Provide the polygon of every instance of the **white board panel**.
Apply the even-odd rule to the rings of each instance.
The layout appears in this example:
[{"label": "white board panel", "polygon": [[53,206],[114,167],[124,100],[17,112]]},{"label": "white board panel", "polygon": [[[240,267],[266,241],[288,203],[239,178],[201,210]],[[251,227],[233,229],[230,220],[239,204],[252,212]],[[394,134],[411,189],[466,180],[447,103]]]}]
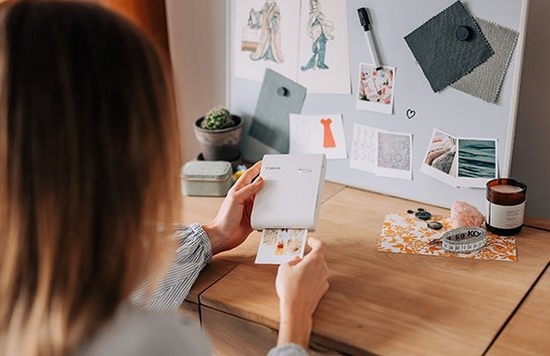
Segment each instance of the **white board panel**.
[{"label": "white board panel", "polygon": [[[312,115],[339,113],[343,115],[348,154],[350,154],[354,123],[399,133],[409,133],[413,135],[413,180],[379,177],[372,173],[350,168],[348,160],[329,160],[327,170],[327,180],[382,193],[449,208],[454,200],[466,201],[485,210],[485,190],[481,188],[453,187],[419,171],[435,127],[456,137],[479,138],[484,139],[489,138],[498,140],[498,162],[499,176],[504,177],[509,175],[514,136],[524,40],[525,34],[528,0],[466,0],[462,2],[472,15],[519,31],[519,36],[497,103],[493,104],[449,87],[434,94],[403,37],[455,1],[413,0],[347,0],[347,5],[350,69],[352,95],[308,94],[301,114]],[[378,113],[356,109],[357,77],[360,62],[371,62],[363,31],[357,15],[357,8],[367,7],[372,18],[374,34],[382,64],[397,67],[393,114]],[[228,104],[231,110],[243,116],[249,125],[253,117],[262,82],[234,77],[234,68],[230,62]],[[247,136],[243,143],[244,157],[256,161],[265,153],[274,153],[273,149]],[[233,45],[234,27],[235,0],[231,4],[228,43],[231,60],[236,49]],[[410,109],[417,113],[412,119],[407,118],[406,112]]]}]

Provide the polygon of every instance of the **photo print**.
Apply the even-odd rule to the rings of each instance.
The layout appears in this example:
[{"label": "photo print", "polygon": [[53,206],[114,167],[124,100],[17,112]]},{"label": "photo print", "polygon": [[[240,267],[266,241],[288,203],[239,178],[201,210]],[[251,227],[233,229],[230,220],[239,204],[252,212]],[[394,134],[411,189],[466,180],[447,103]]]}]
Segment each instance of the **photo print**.
[{"label": "photo print", "polygon": [[304,254],[307,235],[307,229],[299,229],[281,228],[279,229],[264,229],[261,238],[255,262],[257,264],[279,264],[287,262],[297,256],[302,258]]},{"label": "photo print", "polygon": [[489,180],[497,178],[497,143],[496,139],[458,138],[458,173],[457,177],[459,186],[478,187],[483,188]]},{"label": "photo print", "polygon": [[361,170],[373,173],[378,176],[412,180],[412,134],[386,131],[364,125],[354,124],[353,137],[351,145],[350,162],[350,168]]},{"label": "photo print", "polygon": [[374,65],[365,63],[360,63],[358,79],[358,93],[356,107],[358,109],[389,114],[393,114],[393,108],[395,80],[395,76],[396,72],[395,67],[383,66],[377,70]]},{"label": "photo print", "polygon": [[399,133],[384,131],[378,131],[377,162],[377,166],[375,172],[377,176],[389,177],[403,179],[412,180],[412,134]]},{"label": "photo print", "polygon": [[426,155],[420,170],[424,173],[455,187],[465,187],[484,188],[488,180],[498,177],[498,170],[497,139],[467,138],[458,138],[451,135],[436,128],[433,132]]},{"label": "photo print", "polygon": [[457,175],[457,161],[456,157],[457,149],[457,138],[436,128],[434,128],[428,147],[426,155],[421,166],[420,171],[434,178],[456,187],[457,185],[456,179]]}]

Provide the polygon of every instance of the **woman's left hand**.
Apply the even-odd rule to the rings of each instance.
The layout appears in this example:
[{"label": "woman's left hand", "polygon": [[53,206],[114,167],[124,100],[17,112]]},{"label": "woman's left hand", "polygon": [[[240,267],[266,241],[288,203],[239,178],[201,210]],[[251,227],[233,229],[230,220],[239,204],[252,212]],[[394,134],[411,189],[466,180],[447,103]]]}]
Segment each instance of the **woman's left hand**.
[{"label": "woman's left hand", "polygon": [[263,180],[259,175],[261,168],[261,161],[255,164],[244,172],[229,191],[221,206],[215,219],[210,223],[203,226],[211,241],[213,255],[228,250],[240,245],[252,231],[250,220],[251,213],[255,195],[262,188]]}]

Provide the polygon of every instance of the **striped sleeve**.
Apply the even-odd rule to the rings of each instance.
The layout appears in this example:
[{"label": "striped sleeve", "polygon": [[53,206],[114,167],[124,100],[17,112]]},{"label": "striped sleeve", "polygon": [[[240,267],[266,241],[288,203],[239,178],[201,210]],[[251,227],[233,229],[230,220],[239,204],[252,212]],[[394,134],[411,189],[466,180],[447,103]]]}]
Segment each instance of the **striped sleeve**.
[{"label": "striped sleeve", "polygon": [[212,259],[212,248],[207,234],[199,224],[193,224],[189,225],[181,225],[176,227],[175,237],[178,239],[178,246],[174,260],[171,264],[166,275],[151,294],[147,295],[147,291],[150,281],[146,281],[131,295],[130,300],[133,304],[155,310],[177,310],[184,300],[198,276],[200,272]]}]

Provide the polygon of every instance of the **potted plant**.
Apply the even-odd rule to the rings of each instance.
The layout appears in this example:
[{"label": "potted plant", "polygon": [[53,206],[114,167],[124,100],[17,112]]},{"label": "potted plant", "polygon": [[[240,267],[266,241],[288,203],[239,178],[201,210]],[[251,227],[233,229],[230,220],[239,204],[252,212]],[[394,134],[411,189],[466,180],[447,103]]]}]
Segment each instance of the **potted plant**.
[{"label": "potted plant", "polygon": [[194,132],[201,149],[202,157],[205,160],[213,161],[220,160],[233,162],[240,159],[241,154],[240,147],[243,126],[244,122],[240,116],[232,115],[226,107],[219,106],[211,109],[202,117],[195,121],[194,128]]}]

